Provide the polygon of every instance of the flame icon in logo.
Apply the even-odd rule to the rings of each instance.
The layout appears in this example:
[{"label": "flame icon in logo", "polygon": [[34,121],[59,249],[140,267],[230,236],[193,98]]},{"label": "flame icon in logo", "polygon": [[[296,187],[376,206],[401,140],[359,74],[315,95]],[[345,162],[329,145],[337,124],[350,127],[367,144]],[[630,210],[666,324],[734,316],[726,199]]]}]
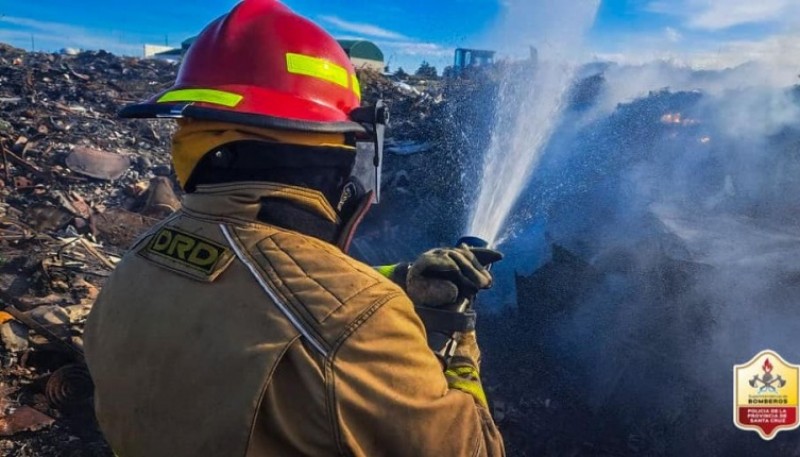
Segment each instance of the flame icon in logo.
[{"label": "flame icon in logo", "polygon": [[762,376],[756,375],[749,381],[750,387],[759,387],[758,393],[761,394],[767,393],[768,394],[777,394],[779,389],[786,385],[786,380],[784,380],[780,374],[776,376],[771,373],[774,367],[767,357],[762,367],[764,373]]}]

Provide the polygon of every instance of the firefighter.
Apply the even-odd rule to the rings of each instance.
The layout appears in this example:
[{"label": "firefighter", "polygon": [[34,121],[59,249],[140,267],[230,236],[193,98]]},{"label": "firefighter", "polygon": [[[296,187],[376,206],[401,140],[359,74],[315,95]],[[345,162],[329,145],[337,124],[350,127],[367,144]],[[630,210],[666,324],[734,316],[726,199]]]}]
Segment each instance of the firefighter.
[{"label": "firefighter", "polygon": [[376,197],[386,113],[383,106],[361,107],[359,83],[347,55],[328,33],[275,0],[244,0],[202,32],[186,55],[174,86],[146,102],[122,109],[123,118],[177,118],[172,150],[174,170],[185,193],[183,207],[137,240],[106,283],[88,319],[85,335],[86,358],[95,386],[95,407],[100,427],[117,455],[124,457],[271,456],[504,456],[503,441],[490,415],[479,377],[479,352],[472,325],[459,329],[455,353],[440,359],[428,346],[425,329],[413,303],[446,310],[459,298],[491,286],[491,276],[468,247],[426,252],[406,270],[394,267],[375,270],[346,255],[354,229]]}]

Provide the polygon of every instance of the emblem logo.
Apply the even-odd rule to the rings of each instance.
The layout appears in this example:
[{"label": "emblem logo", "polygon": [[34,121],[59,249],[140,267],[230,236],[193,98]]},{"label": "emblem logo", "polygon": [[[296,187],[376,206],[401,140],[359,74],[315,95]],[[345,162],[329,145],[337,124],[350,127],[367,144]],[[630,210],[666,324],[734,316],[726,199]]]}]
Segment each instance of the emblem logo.
[{"label": "emblem logo", "polygon": [[191,234],[179,231],[173,228],[162,228],[152,239],[146,248],[148,252],[175,261],[193,269],[209,274],[213,272],[216,265],[226,252],[224,247],[210,240]]},{"label": "emblem logo", "polygon": [[739,429],[756,431],[765,440],[772,440],[780,431],[797,429],[800,424],[798,416],[798,398],[800,394],[800,366],[788,363],[774,351],[767,350],[761,352],[746,364],[734,366],[734,423]]}]

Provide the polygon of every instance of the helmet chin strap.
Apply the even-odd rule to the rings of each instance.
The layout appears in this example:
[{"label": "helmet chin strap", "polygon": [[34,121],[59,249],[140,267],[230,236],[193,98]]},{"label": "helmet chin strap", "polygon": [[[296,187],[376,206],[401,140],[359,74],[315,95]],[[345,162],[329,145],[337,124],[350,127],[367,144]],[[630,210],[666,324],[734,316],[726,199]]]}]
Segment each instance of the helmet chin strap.
[{"label": "helmet chin strap", "polygon": [[366,129],[366,133],[356,136],[357,157],[352,176],[364,186],[367,192],[372,191],[375,196],[373,203],[377,204],[380,200],[381,181],[385,130],[390,118],[389,112],[383,101],[379,100],[374,106],[363,107],[355,109],[350,115],[352,120],[360,124]]}]

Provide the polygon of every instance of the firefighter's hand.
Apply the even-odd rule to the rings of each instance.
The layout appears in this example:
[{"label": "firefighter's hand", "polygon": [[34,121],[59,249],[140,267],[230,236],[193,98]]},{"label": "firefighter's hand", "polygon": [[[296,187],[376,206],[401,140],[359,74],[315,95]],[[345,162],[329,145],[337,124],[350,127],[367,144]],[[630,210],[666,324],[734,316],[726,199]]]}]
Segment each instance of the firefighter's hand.
[{"label": "firefighter's hand", "polygon": [[445,307],[455,304],[462,299],[473,297],[480,289],[489,289],[492,285],[492,277],[487,266],[502,259],[502,254],[491,249],[473,248],[463,245],[457,248],[444,248],[431,250],[421,255],[411,266],[408,273],[406,285],[406,290],[413,303],[418,306],[437,307]]}]

